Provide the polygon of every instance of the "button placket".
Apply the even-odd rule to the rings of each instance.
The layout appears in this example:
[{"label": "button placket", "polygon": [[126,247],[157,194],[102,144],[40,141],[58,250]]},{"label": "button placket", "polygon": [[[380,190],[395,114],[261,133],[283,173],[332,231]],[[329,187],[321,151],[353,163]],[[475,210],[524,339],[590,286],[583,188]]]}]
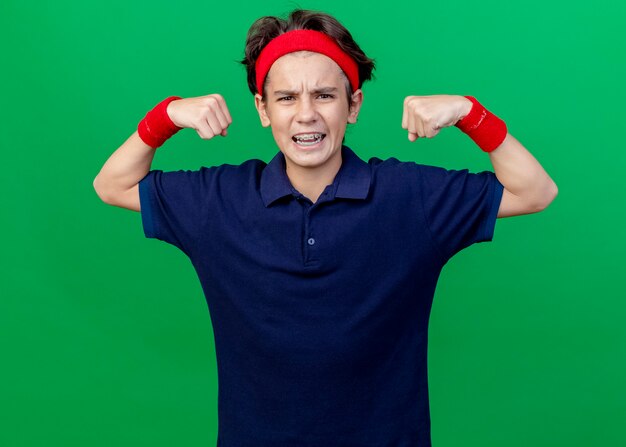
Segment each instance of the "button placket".
[{"label": "button placket", "polygon": [[318,262],[319,260],[316,255],[316,240],[313,227],[312,220],[312,213],[316,208],[314,205],[308,208],[304,214],[304,251],[305,257],[304,261],[305,265]]}]

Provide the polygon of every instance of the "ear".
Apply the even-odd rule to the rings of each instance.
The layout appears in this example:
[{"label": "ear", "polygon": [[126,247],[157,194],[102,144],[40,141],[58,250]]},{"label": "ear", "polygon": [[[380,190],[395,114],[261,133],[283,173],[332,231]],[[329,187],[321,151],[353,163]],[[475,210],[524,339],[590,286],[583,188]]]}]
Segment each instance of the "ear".
[{"label": "ear", "polygon": [[259,114],[262,126],[266,127],[270,126],[270,120],[267,111],[266,105],[263,101],[261,95],[257,93],[255,96],[255,106]]},{"label": "ear", "polygon": [[352,103],[350,106],[348,119],[348,123],[353,124],[357,123],[357,119],[363,99],[363,94],[361,89],[357,89],[352,95]]}]

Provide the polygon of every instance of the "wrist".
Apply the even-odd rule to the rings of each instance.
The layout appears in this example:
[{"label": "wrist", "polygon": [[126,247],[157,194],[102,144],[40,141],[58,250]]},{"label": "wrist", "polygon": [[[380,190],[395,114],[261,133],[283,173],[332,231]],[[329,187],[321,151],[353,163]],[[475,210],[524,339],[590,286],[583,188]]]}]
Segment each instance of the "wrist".
[{"label": "wrist", "polygon": [[469,113],[454,125],[466,133],[484,152],[491,152],[497,148],[504,140],[508,132],[505,122],[487,110],[472,96],[465,96],[472,104]]},{"label": "wrist", "polygon": [[140,137],[146,144],[155,149],[161,146],[168,139],[180,130],[182,127],[177,126],[171,119],[167,112],[168,106],[172,101],[183,98],[176,96],[170,96],[162,101],[146,114],[144,118],[139,122],[137,130]]},{"label": "wrist", "polygon": [[473,106],[473,102],[471,100],[464,96],[460,96],[461,100],[461,113],[458,120],[457,119],[457,123],[466,117],[470,112]]}]

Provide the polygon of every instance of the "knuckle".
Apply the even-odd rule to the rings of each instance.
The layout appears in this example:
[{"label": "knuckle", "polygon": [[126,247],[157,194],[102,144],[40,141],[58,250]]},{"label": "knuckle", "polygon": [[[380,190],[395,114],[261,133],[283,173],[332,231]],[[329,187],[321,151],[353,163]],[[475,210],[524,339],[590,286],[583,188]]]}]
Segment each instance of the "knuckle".
[{"label": "knuckle", "polygon": [[212,105],[216,103],[217,101],[212,95],[208,95],[210,96],[205,97],[203,103],[205,106],[212,107]]}]

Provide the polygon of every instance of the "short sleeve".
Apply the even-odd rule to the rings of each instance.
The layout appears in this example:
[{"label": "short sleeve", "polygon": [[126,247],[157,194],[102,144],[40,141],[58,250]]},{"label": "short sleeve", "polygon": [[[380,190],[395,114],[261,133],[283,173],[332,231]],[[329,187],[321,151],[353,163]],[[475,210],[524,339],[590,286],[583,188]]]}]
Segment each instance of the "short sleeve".
[{"label": "short sleeve", "polygon": [[147,238],[155,238],[171,244],[177,247],[189,255],[189,250],[202,234],[203,222],[205,221],[208,196],[211,185],[211,176],[214,171],[210,168],[203,167],[196,171],[184,170],[165,172],[158,170],[151,170],[139,183],[139,188],[141,215],[144,233]]},{"label": "short sleeve", "polygon": [[445,261],[461,250],[475,243],[488,241],[492,240],[495,228],[495,224],[503,192],[503,186],[493,172],[487,171],[476,173],[470,173],[467,169],[459,170],[449,170],[439,167],[418,164],[422,190],[421,199],[427,223],[434,239]]}]

